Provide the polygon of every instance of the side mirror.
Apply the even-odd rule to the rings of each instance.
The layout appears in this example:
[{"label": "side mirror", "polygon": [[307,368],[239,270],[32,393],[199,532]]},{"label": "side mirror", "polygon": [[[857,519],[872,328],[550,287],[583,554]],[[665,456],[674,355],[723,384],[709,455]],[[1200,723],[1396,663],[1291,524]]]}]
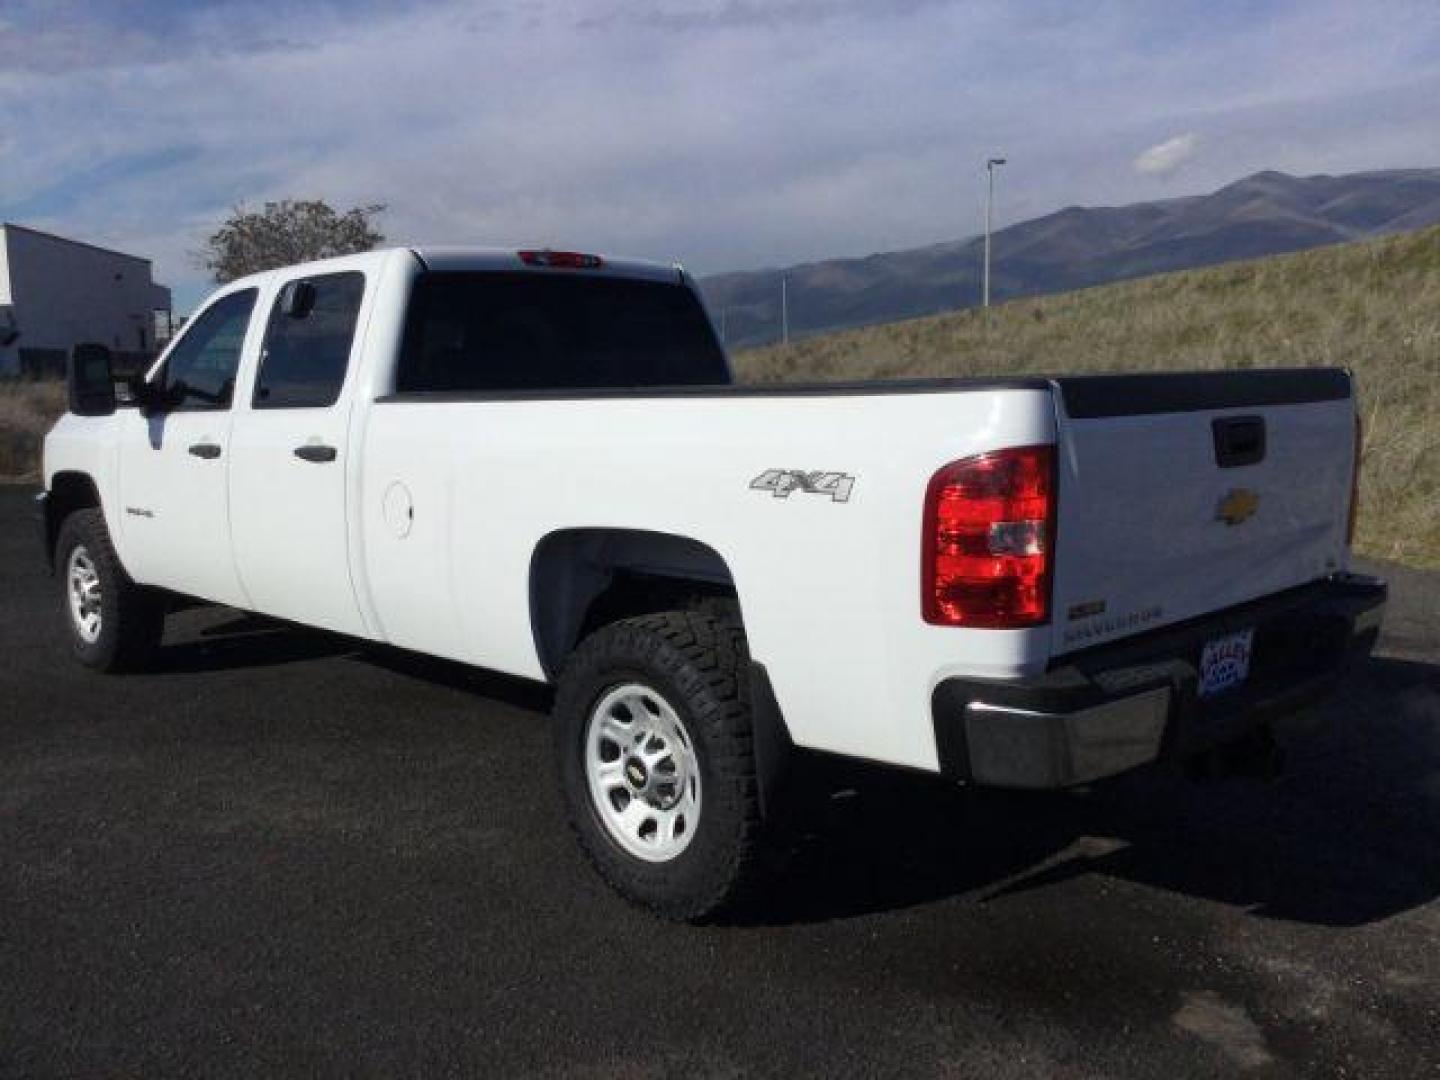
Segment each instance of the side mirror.
[{"label": "side mirror", "polygon": [[281,299],[281,311],[286,318],[302,319],[308,316],[314,308],[316,299],[316,289],[313,283],[301,280],[288,283],[282,290]]},{"label": "side mirror", "polygon": [[67,369],[68,405],[70,412],[78,416],[103,416],[113,414],[117,407],[111,351],[103,344],[78,344],[72,348]]}]

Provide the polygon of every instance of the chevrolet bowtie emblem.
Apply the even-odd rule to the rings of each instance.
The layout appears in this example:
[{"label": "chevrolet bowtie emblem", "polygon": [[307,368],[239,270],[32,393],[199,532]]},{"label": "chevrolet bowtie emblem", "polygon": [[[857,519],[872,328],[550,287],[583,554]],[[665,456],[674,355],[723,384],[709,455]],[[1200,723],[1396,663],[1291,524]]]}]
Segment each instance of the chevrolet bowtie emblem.
[{"label": "chevrolet bowtie emblem", "polygon": [[1228,526],[1240,525],[1254,515],[1258,508],[1260,500],[1259,494],[1251,489],[1237,488],[1230,490],[1220,502],[1216,510],[1215,519],[1223,522]]}]

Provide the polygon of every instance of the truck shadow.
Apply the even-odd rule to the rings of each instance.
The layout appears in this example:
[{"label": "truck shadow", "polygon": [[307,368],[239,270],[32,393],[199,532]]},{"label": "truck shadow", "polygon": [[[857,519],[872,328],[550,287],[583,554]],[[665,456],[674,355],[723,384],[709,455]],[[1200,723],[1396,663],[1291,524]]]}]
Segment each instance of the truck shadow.
[{"label": "truck shadow", "polygon": [[768,925],[821,921],[916,905],[966,893],[985,905],[1092,876],[1108,877],[1243,907],[1258,916],[1329,926],[1359,926],[1420,906],[1440,895],[1440,665],[1377,658],[1358,671],[1347,692],[1322,710],[1322,732],[1291,747],[1289,768],[1277,782],[1229,778],[1197,784],[1168,769],[1138,772],[1084,792],[1047,794],[969,792],[898,775],[861,779],[843,797],[820,800],[788,846],[788,869],[778,869],[763,908],[750,911],[744,921]]},{"label": "truck shadow", "polygon": [[207,608],[197,615],[188,610],[173,618],[184,620],[179,633],[167,627],[167,641],[158,654],[152,670],[160,674],[192,673],[274,666],[354,653],[358,645],[345,638],[263,617],[227,609]]},{"label": "truck shadow", "polygon": [[546,685],[418,653],[414,653],[242,611],[197,603],[170,616],[177,621],[167,628],[166,641],[152,668],[157,673],[193,673],[272,666],[329,658],[350,658],[408,677],[468,692],[534,711],[548,711],[552,694]]},{"label": "truck shadow", "polygon": [[548,712],[553,699],[553,691],[547,684],[477,668],[427,655],[370,644],[360,654],[360,660],[400,675],[475,694],[518,708],[536,712]]},{"label": "truck shadow", "polygon": [[[1245,908],[1257,916],[1332,926],[1359,926],[1409,910],[1440,896],[1440,664],[1376,657],[1357,670],[1343,693],[1320,711],[1321,733],[1290,744],[1289,767],[1277,782],[1229,778],[1196,784],[1173,770],[1144,770],[1085,791],[1043,794],[963,790],[934,779],[873,769],[826,771],[787,807],[769,888],[739,922],[757,925],[811,923],[915,906],[962,895],[979,904],[1000,904],[1018,895],[1095,877],[1123,880]],[[232,611],[209,619],[163,651],[161,670],[191,672],[264,666],[341,656],[538,713],[548,709],[552,693],[543,685]]]}]

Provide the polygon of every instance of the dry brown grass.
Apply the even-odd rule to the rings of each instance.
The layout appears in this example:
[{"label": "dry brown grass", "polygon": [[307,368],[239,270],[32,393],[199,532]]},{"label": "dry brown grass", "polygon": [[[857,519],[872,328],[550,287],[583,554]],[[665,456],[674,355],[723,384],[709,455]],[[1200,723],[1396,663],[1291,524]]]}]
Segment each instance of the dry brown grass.
[{"label": "dry brown grass", "polygon": [[25,481],[38,479],[41,445],[45,434],[66,409],[66,392],[63,382],[0,382],[0,481]]},{"label": "dry brown grass", "polygon": [[988,319],[976,310],[861,329],[740,353],[735,359],[742,379],[759,382],[817,379],[1340,365],[1356,372],[1366,424],[1358,546],[1362,552],[1424,566],[1440,566],[1440,258],[1440,228],[1374,241],[1175,274],[996,306]]}]

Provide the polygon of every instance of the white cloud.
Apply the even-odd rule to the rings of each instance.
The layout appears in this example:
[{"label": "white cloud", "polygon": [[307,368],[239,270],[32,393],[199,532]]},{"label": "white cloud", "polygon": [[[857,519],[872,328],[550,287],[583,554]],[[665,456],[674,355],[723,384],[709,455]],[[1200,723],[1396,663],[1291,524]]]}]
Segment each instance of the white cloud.
[{"label": "white cloud", "polygon": [[1168,176],[1195,157],[1200,145],[1200,137],[1195,133],[1189,132],[1168,139],[1145,150],[1136,157],[1132,163],[1135,170],[1145,175]]}]

